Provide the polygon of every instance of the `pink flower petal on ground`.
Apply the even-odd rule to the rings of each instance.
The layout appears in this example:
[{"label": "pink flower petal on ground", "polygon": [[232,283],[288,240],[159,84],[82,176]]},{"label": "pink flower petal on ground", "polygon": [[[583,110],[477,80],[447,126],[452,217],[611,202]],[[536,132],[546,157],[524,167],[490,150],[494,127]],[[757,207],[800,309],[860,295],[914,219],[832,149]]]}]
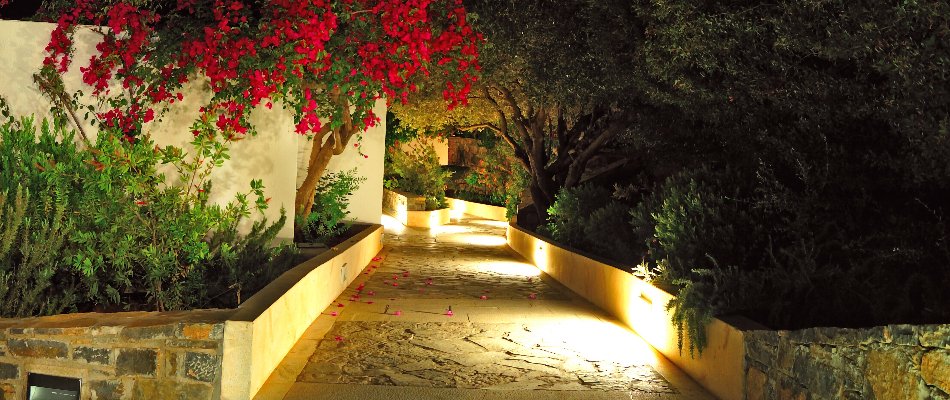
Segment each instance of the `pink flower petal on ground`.
[{"label": "pink flower petal on ground", "polygon": [[537,297],[535,293],[530,293],[532,294],[529,294],[528,298],[531,299],[536,299],[536,297]]},{"label": "pink flower petal on ground", "polygon": [[407,271],[404,271],[403,273],[403,277],[407,277],[411,274]]},{"label": "pink flower petal on ground", "polygon": [[375,257],[371,260],[374,261],[379,261],[383,258],[379,257]]},{"label": "pink flower petal on ground", "polygon": [[452,310],[447,310],[449,311],[446,311],[445,315],[448,316],[453,316],[454,314]]},{"label": "pink flower petal on ground", "polygon": [[481,298],[479,299],[486,300],[489,298],[487,296],[483,295],[479,297]]},{"label": "pink flower petal on ground", "polygon": [[394,286],[399,286],[398,282],[394,282],[393,281],[392,286],[396,287]]},{"label": "pink flower petal on ground", "polygon": [[372,304],[375,302],[371,301],[367,301],[364,303],[368,304]]},{"label": "pink flower petal on ground", "polygon": [[375,292],[374,291],[370,291],[366,294],[370,296],[376,295],[375,294]]},{"label": "pink flower petal on ground", "polygon": [[402,315],[402,311],[398,311],[398,310],[394,312],[393,315],[397,316],[401,316]]},{"label": "pink flower petal on ground", "polygon": [[338,302],[337,307],[344,307],[344,304],[340,303],[339,304]]},{"label": "pink flower petal on ground", "polygon": [[334,338],[334,340],[338,342],[342,342],[344,340],[342,336],[336,335]]},{"label": "pink flower petal on ground", "polygon": [[330,315],[335,317],[338,316],[338,313],[334,311],[329,313],[331,314]]}]

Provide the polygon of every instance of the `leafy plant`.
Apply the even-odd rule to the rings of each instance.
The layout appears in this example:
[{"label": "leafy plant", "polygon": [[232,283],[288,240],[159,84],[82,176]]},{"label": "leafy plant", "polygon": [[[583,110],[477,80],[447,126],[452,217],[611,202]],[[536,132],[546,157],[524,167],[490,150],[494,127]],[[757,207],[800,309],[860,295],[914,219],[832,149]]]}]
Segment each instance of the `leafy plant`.
[{"label": "leafy plant", "polygon": [[446,207],[445,193],[447,180],[451,177],[452,172],[444,170],[440,164],[438,156],[434,148],[430,145],[424,145],[414,141],[407,152],[399,148],[390,148],[392,162],[390,163],[391,173],[396,175],[397,188],[410,193],[425,196],[427,211]]},{"label": "leafy plant", "polygon": [[[39,146],[35,143],[33,121],[28,119],[18,120],[8,119],[0,125],[0,316],[19,317],[54,314],[75,309],[79,293],[75,279],[69,273],[67,237],[73,232],[73,226],[67,208],[73,189],[68,179],[51,171],[55,164],[46,153],[35,151]],[[55,134],[45,123],[42,127],[41,140],[53,143]],[[62,152],[75,154],[75,147],[67,144]],[[6,108],[0,98],[0,111]]]},{"label": "leafy plant", "polygon": [[330,173],[322,177],[317,187],[313,211],[305,218],[298,217],[296,225],[299,230],[297,240],[303,242],[325,242],[330,239],[341,234],[347,227],[342,222],[349,213],[347,209],[349,202],[349,197],[367,178],[357,176],[355,168],[353,170],[336,173]]},{"label": "leafy plant", "polygon": [[612,197],[609,189],[591,184],[585,184],[569,189],[562,190],[556,197],[556,202],[547,210],[550,218],[547,224],[541,227],[541,232],[550,236],[556,241],[603,256],[624,264],[633,264],[639,254],[639,249],[630,245],[634,240],[630,227],[624,221],[631,207]]},{"label": "leafy plant", "polygon": [[472,200],[485,202],[496,205],[505,206],[508,219],[516,214],[523,193],[529,184],[530,178],[523,165],[515,159],[511,148],[497,143],[493,135],[481,135],[480,146],[487,150],[485,154],[470,171],[465,177],[466,186],[455,195],[471,196]]},{"label": "leafy plant", "polygon": [[[209,138],[195,138],[196,155],[190,156],[174,148],[157,149],[147,136],[130,143],[111,130],[102,130],[92,148],[78,149],[72,134],[44,122],[38,134],[30,118],[17,121],[10,120],[0,126],[0,207],[3,218],[0,222],[0,257],[3,261],[0,279],[7,283],[0,294],[4,299],[3,315],[39,315],[92,307],[166,310],[190,308],[209,303],[208,296],[227,291],[217,286],[244,288],[244,296],[259,287],[261,271],[285,268],[288,255],[293,253],[293,247],[273,247],[271,243],[285,218],[272,225],[259,219],[247,235],[237,235],[237,226],[255,210],[266,208],[262,183],[252,180],[250,190],[223,207],[207,202],[211,184],[203,180],[203,164],[219,165],[226,151],[205,151]],[[168,183],[155,167],[162,162],[175,163],[180,171],[193,171],[193,175],[183,174],[181,184]]]}]

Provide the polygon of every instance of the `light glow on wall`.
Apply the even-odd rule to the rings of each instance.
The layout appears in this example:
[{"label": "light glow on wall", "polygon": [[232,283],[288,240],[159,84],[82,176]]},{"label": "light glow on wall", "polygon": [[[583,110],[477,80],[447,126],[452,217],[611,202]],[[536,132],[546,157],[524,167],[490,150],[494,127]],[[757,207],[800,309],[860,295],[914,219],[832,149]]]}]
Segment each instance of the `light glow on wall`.
[{"label": "light glow on wall", "polygon": [[539,240],[534,240],[533,261],[537,268],[545,272],[549,272],[549,254],[550,250],[546,243]]}]

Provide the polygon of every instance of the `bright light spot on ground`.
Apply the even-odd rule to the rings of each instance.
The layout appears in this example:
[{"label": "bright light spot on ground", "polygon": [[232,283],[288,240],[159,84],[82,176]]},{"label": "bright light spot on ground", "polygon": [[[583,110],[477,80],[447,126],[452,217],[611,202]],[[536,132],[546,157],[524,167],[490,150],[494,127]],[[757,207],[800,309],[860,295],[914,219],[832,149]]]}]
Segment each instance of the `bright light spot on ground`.
[{"label": "bright light spot on ground", "polygon": [[505,228],[508,226],[508,222],[483,219],[477,220],[468,220],[468,223],[475,225],[479,225],[500,228]]},{"label": "bright light spot on ground", "polygon": [[381,222],[387,232],[398,234],[402,234],[405,230],[405,226],[399,221],[395,218],[389,215],[383,214]]},{"label": "bright light spot on ground", "polygon": [[453,234],[464,233],[470,231],[470,228],[464,226],[456,225],[443,225],[430,228],[430,232],[435,235],[446,234]]},{"label": "bright light spot on ground", "polygon": [[506,245],[507,243],[506,239],[503,237],[493,235],[473,234],[469,234],[465,235],[460,235],[461,238],[464,238],[464,242],[469,244],[481,246],[499,246]]},{"label": "bright light spot on ground", "polygon": [[532,265],[525,263],[509,261],[497,261],[480,264],[478,267],[483,270],[489,271],[497,274],[520,277],[536,277],[540,275],[541,271]]},{"label": "bright light spot on ground", "polygon": [[633,332],[615,322],[589,318],[571,318],[556,320],[547,319],[536,322],[532,321],[527,324],[542,347],[549,343],[553,345],[562,343],[578,353],[585,359],[619,363],[623,365],[648,364],[657,366],[658,360],[655,352],[644,340]]}]

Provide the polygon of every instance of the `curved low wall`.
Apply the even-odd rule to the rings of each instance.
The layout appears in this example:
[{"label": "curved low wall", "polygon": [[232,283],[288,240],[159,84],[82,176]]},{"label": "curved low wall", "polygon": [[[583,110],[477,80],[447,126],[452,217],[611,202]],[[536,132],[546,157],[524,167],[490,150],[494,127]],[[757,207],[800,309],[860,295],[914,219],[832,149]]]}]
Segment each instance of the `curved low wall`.
[{"label": "curved low wall", "polygon": [[451,217],[456,219],[460,218],[465,214],[467,214],[486,219],[505,222],[508,221],[506,208],[497,206],[474,202],[464,200],[455,198],[447,198],[451,212]]},{"label": "curved low wall", "polygon": [[163,399],[168,398],[250,400],[278,364],[320,313],[342,292],[381,249],[382,226],[373,224],[346,241],[286,272],[235,309],[200,310],[167,312],[78,313],[31,318],[0,318],[0,398],[26,399],[28,373],[36,373],[81,379],[80,399]]},{"label": "curved low wall", "polygon": [[549,242],[513,225],[509,225],[507,232],[509,246],[540,269],[576,293],[613,315],[636,332],[645,340],[700,384],[720,399],[735,400],[745,399],[745,363],[744,331],[732,324],[716,319],[707,327],[708,346],[701,355],[691,358],[688,352],[688,342],[684,343],[684,350],[681,355],[677,345],[677,335],[666,307],[672,295],[645,282],[630,273]]},{"label": "curved low wall", "polygon": [[[448,208],[430,211],[423,211],[425,202],[421,196],[411,196],[400,192],[384,189],[383,202],[383,212],[394,217],[405,226],[421,228],[430,228],[448,224],[451,219],[451,214]],[[420,198],[422,206],[420,207]]]},{"label": "curved low wall", "polygon": [[381,225],[371,225],[355,236],[323,253],[291,269],[242,304],[226,322],[224,333],[221,396],[224,400],[253,398],[266,380],[306,330],[325,308],[329,306],[371,261],[382,248],[381,240],[383,229]]}]

